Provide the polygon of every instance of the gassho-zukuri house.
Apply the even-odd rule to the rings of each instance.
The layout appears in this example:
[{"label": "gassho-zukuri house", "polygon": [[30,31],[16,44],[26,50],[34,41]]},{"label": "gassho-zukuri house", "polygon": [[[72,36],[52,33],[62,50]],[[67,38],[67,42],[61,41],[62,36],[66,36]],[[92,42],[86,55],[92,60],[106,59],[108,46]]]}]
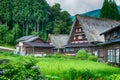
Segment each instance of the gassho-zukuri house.
[{"label": "gassho-zukuri house", "polygon": [[76,15],[71,29],[69,37],[68,43],[69,44],[65,45],[66,53],[76,53],[78,50],[83,49],[93,54],[97,55],[98,53],[98,48],[97,44],[100,43],[104,42],[105,40],[103,35],[100,35],[101,33],[114,27],[119,25],[120,23],[120,22],[114,20],[104,19],[100,18],[88,17],[77,15]]},{"label": "gassho-zukuri house", "polygon": [[[36,40],[30,40],[32,39],[31,37],[29,42],[23,41],[25,40],[18,39],[19,43],[18,48],[19,46],[19,52],[21,53],[23,52],[27,54],[35,52],[39,53],[43,52],[44,53],[50,53],[59,52],[64,53],[75,54],[78,50],[83,49],[93,54],[98,55],[99,58],[106,62],[108,57],[105,55],[107,55],[107,51],[104,51],[105,49],[101,47],[105,47],[102,45],[101,44],[106,42],[106,37],[105,39],[104,35],[99,35],[102,33],[106,31],[116,27],[116,26],[120,25],[120,22],[118,21],[107,19],[100,18],[88,17],[84,16],[76,15],[69,35],[49,35],[48,38],[48,42],[44,42],[43,40],[39,38],[38,43],[39,41],[39,47],[37,43],[35,46]],[[27,45],[24,49],[20,47],[22,46],[20,45]],[[100,49],[105,52],[105,53],[100,52]],[[112,50],[108,50],[109,52]],[[20,42],[22,41],[23,43]],[[31,43],[32,41],[32,45]],[[34,43],[34,47],[33,45]],[[107,46],[109,46],[108,44]],[[101,57],[102,55],[102,59]]]}]

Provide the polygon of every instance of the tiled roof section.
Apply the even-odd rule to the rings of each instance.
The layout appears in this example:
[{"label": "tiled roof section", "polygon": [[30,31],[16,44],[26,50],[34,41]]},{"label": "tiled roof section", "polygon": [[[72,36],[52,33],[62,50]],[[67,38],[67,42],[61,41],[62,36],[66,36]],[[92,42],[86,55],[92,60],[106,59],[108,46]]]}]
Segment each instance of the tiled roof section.
[{"label": "tiled roof section", "polygon": [[55,48],[64,48],[65,45],[67,45],[69,37],[68,35],[55,35],[51,34],[49,35],[50,43],[52,43],[53,46],[55,46]]},{"label": "tiled roof section", "polygon": [[109,40],[111,41],[106,41],[102,43],[97,44],[99,45],[108,45],[113,43],[117,43],[120,42],[120,38],[116,38],[118,39]]},{"label": "tiled roof section", "polygon": [[47,48],[51,47],[52,48],[54,46],[47,44],[49,43],[43,43],[31,42],[23,42],[25,43],[29,45],[29,46],[36,47],[49,47]]},{"label": "tiled roof section", "polygon": [[118,26],[117,26],[106,31],[100,34],[101,35],[102,35],[109,32],[119,29],[120,29],[120,25]]},{"label": "tiled roof section", "polygon": [[29,36],[24,36],[16,40],[19,41],[25,41],[35,37],[37,36],[31,35]]},{"label": "tiled roof section", "polygon": [[72,43],[64,46],[67,47],[86,47],[89,46],[87,47],[94,46],[93,44],[89,43]]}]

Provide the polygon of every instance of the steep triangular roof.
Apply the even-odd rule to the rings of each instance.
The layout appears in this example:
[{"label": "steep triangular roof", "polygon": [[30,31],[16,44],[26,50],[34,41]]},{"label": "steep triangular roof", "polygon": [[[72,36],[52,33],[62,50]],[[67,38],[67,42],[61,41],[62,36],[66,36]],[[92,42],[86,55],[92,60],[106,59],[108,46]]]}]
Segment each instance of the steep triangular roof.
[{"label": "steep triangular roof", "polygon": [[49,41],[51,44],[52,45],[56,47],[57,48],[64,48],[64,47],[68,42],[69,36],[67,35],[62,35],[54,34],[50,34],[49,37]]},{"label": "steep triangular roof", "polygon": [[75,28],[75,23],[78,19],[80,25],[81,25],[82,28],[86,36],[88,41],[91,42],[100,42],[104,41],[104,36],[100,36],[100,33],[105,32],[103,31],[109,30],[109,29],[114,27],[120,25],[120,22],[113,20],[107,19],[97,18],[84,16],[76,15],[76,17],[74,21],[71,29],[70,36],[71,36],[74,26]]}]

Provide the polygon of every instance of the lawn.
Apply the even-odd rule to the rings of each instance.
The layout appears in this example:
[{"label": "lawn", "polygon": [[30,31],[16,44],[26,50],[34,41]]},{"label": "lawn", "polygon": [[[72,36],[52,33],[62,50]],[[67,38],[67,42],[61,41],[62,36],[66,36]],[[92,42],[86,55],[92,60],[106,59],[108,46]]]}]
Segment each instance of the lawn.
[{"label": "lawn", "polygon": [[62,58],[50,57],[41,57],[25,56],[14,55],[11,53],[12,54],[6,53],[0,53],[0,59],[2,59],[6,58],[10,60],[11,64],[13,63],[17,63],[22,62],[20,63],[27,61],[31,60],[30,59],[35,61],[35,64],[40,67],[41,74],[47,79],[45,80],[85,80],[89,79],[94,80],[105,80],[109,78],[109,76],[113,75],[114,74],[118,74],[119,76],[120,72],[120,68],[110,66],[104,63],[90,61],[88,60],[84,60],[64,58],[60,57]]}]

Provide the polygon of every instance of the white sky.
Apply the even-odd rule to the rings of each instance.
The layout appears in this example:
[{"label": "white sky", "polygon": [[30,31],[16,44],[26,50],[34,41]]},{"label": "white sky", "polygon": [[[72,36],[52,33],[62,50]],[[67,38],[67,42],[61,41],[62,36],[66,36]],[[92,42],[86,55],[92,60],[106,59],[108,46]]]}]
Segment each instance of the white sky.
[{"label": "white sky", "polygon": [[[102,6],[104,0],[46,0],[51,6],[55,4],[56,3],[60,3],[62,11],[63,10],[64,10],[68,11],[71,15],[79,14],[94,10],[96,9],[100,9]],[[120,0],[115,0],[118,6],[119,4],[120,6]]]}]

